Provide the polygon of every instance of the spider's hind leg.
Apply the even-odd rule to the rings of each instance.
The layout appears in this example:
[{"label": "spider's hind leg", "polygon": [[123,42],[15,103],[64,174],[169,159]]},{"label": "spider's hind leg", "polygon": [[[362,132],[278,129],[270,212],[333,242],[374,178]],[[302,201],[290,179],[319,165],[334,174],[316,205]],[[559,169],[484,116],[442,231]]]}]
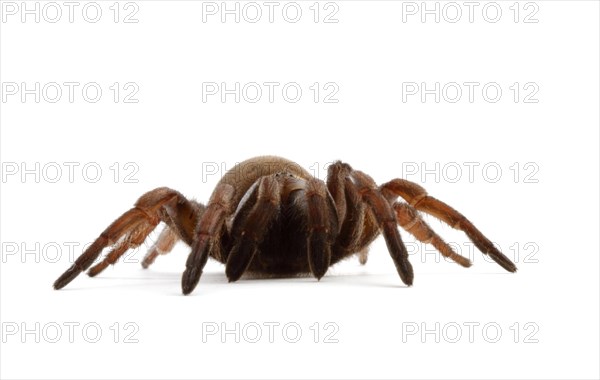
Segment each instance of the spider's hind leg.
[{"label": "spider's hind leg", "polygon": [[406,203],[395,202],[393,206],[397,216],[398,222],[402,228],[423,243],[431,244],[445,257],[450,259],[464,267],[470,267],[471,263],[469,259],[462,256],[457,253],[422,219],[417,210]]},{"label": "spider's hind leg", "polygon": [[359,254],[359,262],[361,265],[365,265],[366,264],[368,260],[369,249],[370,248],[366,247],[365,248],[360,251],[359,250],[358,256]]},{"label": "spider's hind leg", "polygon": [[[113,246],[111,252],[99,263],[90,269],[89,275],[94,276],[103,271],[108,265],[113,264],[129,249],[139,246],[154,229],[160,221],[171,222],[172,220],[168,213],[174,210],[190,216],[196,213],[190,202],[177,191],[163,187],[148,192],[138,199],[133,208],[123,214],[107,227],[93,243],[77,258],[73,265],[54,282],[54,289],[61,289],[69,283],[81,273],[90,267],[106,246]],[[189,217],[183,219],[185,225],[193,218]]]},{"label": "spider's hind leg", "polygon": [[143,259],[142,263],[142,267],[146,269],[153,263],[159,255],[164,255],[168,253],[173,249],[175,245],[180,239],[176,232],[167,225],[166,225],[161,232],[157,240],[151,247],[147,252]]},{"label": "spider's hind leg", "polygon": [[191,199],[190,201],[180,202],[174,207],[166,204],[165,208],[167,215],[165,219],[166,223],[157,240],[150,248],[147,252],[142,262],[143,268],[148,268],[156,259],[160,255],[165,255],[172,251],[177,242],[182,240],[189,246],[191,246],[193,233],[197,222],[204,212],[205,206]]},{"label": "spider's hind leg", "polygon": [[463,231],[481,252],[488,255],[497,263],[506,270],[514,273],[517,269],[514,263],[497,249],[490,240],[486,237],[463,215],[445,203],[433,197],[429,196],[424,188],[412,182],[402,179],[395,179],[379,187],[388,200],[394,199],[398,196],[402,197],[413,208],[431,215],[439,219],[454,228]]}]

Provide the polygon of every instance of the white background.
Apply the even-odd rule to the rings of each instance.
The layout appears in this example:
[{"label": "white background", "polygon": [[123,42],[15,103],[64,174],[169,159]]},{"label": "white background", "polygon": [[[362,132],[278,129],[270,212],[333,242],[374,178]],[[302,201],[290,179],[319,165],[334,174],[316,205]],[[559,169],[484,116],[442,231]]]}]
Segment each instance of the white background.
[{"label": "white background", "polygon": [[[128,8],[121,2],[117,24],[111,2],[97,2],[104,13],[96,24],[82,18],[83,1],[69,23],[68,8],[58,2],[64,14],[56,24],[27,15],[25,22],[2,2],[0,73],[4,97],[1,106],[1,230],[2,250],[0,299],[2,330],[0,373],[1,378],[304,378],[599,378],[598,140],[599,5],[593,1],[542,1],[516,4],[520,12],[516,23],[513,1],[497,3],[503,12],[498,23],[484,19],[480,2],[470,23],[467,8],[461,1],[462,19],[452,24],[453,13],[442,14],[439,22],[405,12],[422,3],[337,1],[313,20],[312,2],[299,2],[303,12],[299,23],[283,20],[280,5],[271,24],[266,13],[257,24],[211,16],[203,23],[203,3],[191,1],[138,1]],[[380,183],[402,176],[424,185],[430,193],[460,210],[517,262],[518,272],[511,275],[476,252],[469,253],[466,236],[431,218],[426,219],[446,239],[475,261],[469,270],[443,260],[403,232],[415,271],[414,287],[403,287],[381,238],[372,245],[369,263],[362,268],[354,258],[332,268],[320,282],[310,278],[226,282],[223,266],[211,261],[192,297],[181,297],[180,278],[189,249],[182,243],[147,271],[138,265],[146,246],[92,280],[83,274],[61,292],[50,285],[71,263],[69,244],[77,254],[145,191],[165,185],[205,203],[221,175],[202,170],[216,163],[226,169],[247,158],[266,154],[282,155],[308,167],[323,179],[325,164],[339,158],[372,175]],[[287,102],[278,91],[272,104],[265,96],[257,103],[212,97],[202,102],[202,82],[228,83],[296,82],[304,89],[300,102]],[[465,92],[457,103],[416,95],[403,99],[403,83],[425,84],[479,82],[472,103]],[[65,93],[57,103],[11,94],[11,83],[31,89],[36,84],[79,82],[72,104]],[[310,85],[336,83],[338,103],[314,102]],[[81,98],[81,86],[94,81],[104,92],[96,104]],[[504,92],[495,104],[480,95],[485,83],[497,83]],[[240,323],[239,344],[234,334],[203,336],[203,330],[215,326],[233,329]],[[138,85],[137,103],[123,103],[127,82]],[[300,327],[302,335],[298,343],[288,343],[296,331],[281,332],[285,323]],[[528,82],[537,86],[536,103],[523,102]],[[83,325],[100,326],[101,339],[93,344],[94,329],[82,332]],[[117,104],[109,87],[117,81],[122,88]],[[323,23],[323,17],[336,8],[337,23]],[[84,164],[103,169],[96,183],[94,169],[82,174]],[[522,88],[516,104],[510,87],[517,81]],[[258,343],[251,343],[257,323],[264,334]],[[270,343],[266,323],[279,323]],[[137,23],[121,22],[135,8]],[[70,343],[68,323],[78,323]],[[522,22],[535,9],[534,23]],[[75,166],[72,179],[65,162]],[[328,332],[337,343],[325,343]],[[63,169],[55,183],[56,165]],[[62,335],[54,344],[57,325]],[[22,169],[34,170],[22,178]]]}]

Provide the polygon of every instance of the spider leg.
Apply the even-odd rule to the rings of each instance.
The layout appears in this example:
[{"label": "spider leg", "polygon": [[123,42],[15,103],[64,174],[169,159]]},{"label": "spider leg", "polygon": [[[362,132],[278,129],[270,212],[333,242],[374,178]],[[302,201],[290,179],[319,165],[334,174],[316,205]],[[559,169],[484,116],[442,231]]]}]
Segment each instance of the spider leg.
[{"label": "spider leg", "polygon": [[352,251],[357,249],[360,244],[362,235],[365,216],[365,208],[360,196],[348,175],[351,169],[347,164],[335,163],[329,166],[327,185],[329,191],[335,203],[340,226],[340,230],[338,238],[338,244],[343,250]]},{"label": "spider leg", "polygon": [[417,238],[420,242],[431,244],[444,256],[454,261],[464,267],[470,267],[471,263],[470,260],[458,254],[438,235],[433,230],[421,217],[416,209],[405,203],[396,202],[393,206],[399,223],[402,228]]},{"label": "spider leg", "polygon": [[369,248],[367,247],[366,247],[359,251],[359,262],[361,265],[365,265],[368,259]]},{"label": "spider leg", "polygon": [[161,232],[159,236],[157,241],[153,244],[144,257],[142,264],[143,268],[148,268],[156,259],[159,255],[163,255],[169,253],[173,249],[175,245],[180,239],[176,232],[167,225],[166,225]]},{"label": "spider leg", "polygon": [[414,275],[412,267],[408,259],[408,253],[403,243],[399,232],[397,228],[397,220],[393,209],[389,202],[383,195],[371,177],[360,171],[355,170],[351,172],[351,177],[354,181],[353,186],[355,186],[363,201],[370,207],[383,234],[389,252],[394,262],[401,279],[407,285],[412,285]]},{"label": "spider leg", "polygon": [[[346,213],[348,209],[347,205],[349,201],[347,191],[347,187],[345,183],[352,168],[348,165],[338,161],[328,166],[327,185],[328,190],[334,200],[339,222],[341,223],[346,220]],[[353,209],[351,206],[350,211]]]},{"label": "spider leg", "polygon": [[365,204],[362,200],[356,188],[353,184],[350,178],[345,178],[345,195],[346,201],[349,206],[346,213],[346,218],[343,222],[340,233],[338,238],[338,242],[341,248],[346,250],[356,252],[360,247],[365,245],[363,242],[363,236],[366,213],[366,209]]},{"label": "spider leg", "polygon": [[308,261],[311,272],[318,280],[326,273],[331,261],[332,254],[331,249],[337,237],[339,226],[338,217],[335,203],[324,182],[316,178],[312,178],[306,181],[306,188],[302,197],[298,198],[301,201],[305,202],[304,207],[306,207],[308,221],[307,226],[308,232],[307,237]]},{"label": "spider leg", "polygon": [[89,273],[91,277],[99,273],[110,264],[114,264],[129,248],[139,246],[161,220],[167,218],[166,207],[188,202],[179,192],[166,188],[157,188],[141,196],[135,204],[133,208],[127,211],[106,228],[94,242],[77,258],[73,265],[54,282],[54,289],[60,289],[64,287],[82,272],[89,268],[105,247],[114,245],[113,249],[104,260],[91,269]]},{"label": "spider leg", "polygon": [[[188,200],[178,193],[178,197],[162,205],[159,214],[160,219],[167,223],[173,231],[177,231],[188,241],[199,214],[201,214],[203,206],[194,201]],[[100,273],[110,265],[115,264],[118,260],[128,249],[137,247],[144,242],[149,233],[153,231],[158,223],[145,226],[146,229],[140,231],[134,230],[113,249],[103,260],[88,271],[89,276],[93,277]]]},{"label": "spider leg", "polygon": [[185,295],[191,293],[198,283],[211,251],[219,249],[219,238],[225,224],[225,220],[232,206],[232,199],[234,195],[234,187],[228,184],[222,183],[216,187],[206,208],[198,223],[197,228],[194,234],[195,239],[191,245],[192,249],[186,262],[186,268],[182,277],[182,290]]},{"label": "spider leg", "polygon": [[166,223],[157,240],[151,247],[146,254],[142,262],[143,268],[148,268],[156,259],[160,255],[164,255],[170,252],[178,241],[183,240],[186,244],[191,245],[193,233],[198,218],[203,214],[205,207],[192,199],[188,202],[178,202],[175,207],[168,205],[165,206],[167,214]]},{"label": "spider leg", "polygon": [[483,235],[466,217],[445,203],[433,197],[429,196],[424,188],[412,182],[402,179],[395,179],[379,187],[382,193],[390,200],[398,196],[402,197],[414,208],[429,214],[441,220],[456,229],[462,230],[482,253],[489,255],[493,260],[506,270],[514,273],[517,269],[514,263],[497,249],[490,240]]},{"label": "spider leg", "polygon": [[149,234],[153,231],[157,224],[150,223],[146,223],[137,228],[134,229],[123,238],[117,244],[105,257],[102,261],[89,269],[88,274],[90,277],[94,277],[100,273],[110,265],[114,265],[123,254],[127,252],[131,248],[136,248],[141,245]]},{"label": "spider leg", "polygon": [[352,169],[348,164],[338,161],[328,166],[327,186],[335,202],[339,218],[340,224],[340,232],[337,239],[337,243],[333,254],[332,261],[336,262],[347,256],[348,253],[353,253],[358,252],[359,262],[363,265],[367,262],[368,254],[368,245],[376,238],[379,233],[379,229],[371,211],[367,208],[350,177]]},{"label": "spider leg", "polygon": [[234,243],[228,255],[226,265],[226,275],[230,282],[237,281],[247,269],[251,262],[266,234],[270,225],[279,213],[281,200],[281,185],[278,174],[260,178],[248,191],[248,196],[242,200],[232,222],[230,235]]}]

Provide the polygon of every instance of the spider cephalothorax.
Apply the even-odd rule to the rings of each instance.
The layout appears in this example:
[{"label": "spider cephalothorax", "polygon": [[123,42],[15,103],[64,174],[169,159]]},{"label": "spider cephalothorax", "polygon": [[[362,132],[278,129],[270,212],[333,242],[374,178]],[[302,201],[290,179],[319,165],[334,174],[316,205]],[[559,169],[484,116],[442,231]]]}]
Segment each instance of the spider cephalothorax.
[{"label": "spider cephalothorax", "polygon": [[178,240],[183,240],[191,249],[182,278],[183,293],[188,294],[196,287],[209,256],[226,265],[225,270],[229,281],[236,281],[246,272],[277,276],[311,273],[319,280],[330,266],[351,255],[358,254],[361,262],[365,264],[369,245],[381,232],[401,279],[407,286],[413,283],[413,271],[397,228],[398,224],[420,241],[430,243],[444,256],[465,267],[472,265],[468,259],[456,253],[421,219],[419,211],[430,214],[457,229],[464,231],[479,249],[508,271],[515,272],[517,267],[504,255],[464,216],[446,204],[428,195],[421,186],[403,179],[396,179],[379,186],[366,174],[338,161],[329,166],[327,182],[320,181],[294,162],[279,157],[264,156],[250,159],[237,165],[225,174],[214,190],[207,206],[187,199],[177,191],[167,188],[157,188],[140,197],[133,208],[114,221],[54,284],[55,289],[62,288],[93,263],[105,247],[114,246],[104,259],[89,270],[89,275],[94,276],[116,261],[130,248],[139,246],[161,221],[166,224],[157,241],[149,250],[142,263],[146,269],[159,254],[167,254]]}]

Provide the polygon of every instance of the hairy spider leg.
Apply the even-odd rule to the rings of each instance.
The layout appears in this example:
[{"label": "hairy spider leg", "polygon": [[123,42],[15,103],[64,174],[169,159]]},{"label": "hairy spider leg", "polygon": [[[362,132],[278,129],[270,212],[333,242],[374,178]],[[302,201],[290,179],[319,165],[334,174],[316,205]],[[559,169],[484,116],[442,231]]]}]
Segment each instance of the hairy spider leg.
[{"label": "hairy spider leg", "polygon": [[351,254],[358,253],[360,263],[365,264],[367,260],[368,250],[368,245],[379,235],[380,231],[374,216],[371,211],[362,200],[350,177],[350,173],[352,169],[349,165],[338,161],[328,166],[327,187],[334,200],[339,218],[340,226],[340,231],[335,248],[333,253],[332,262],[337,262]]},{"label": "hairy spider leg", "polygon": [[146,269],[155,262],[156,258],[160,255],[165,255],[172,251],[177,242],[181,240],[175,231],[167,225],[165,225],[159,236],[157,240],[150,248],[145,255],[141,263],[143,268]]},{"label": "hairy spider leg", "polygon": [[398,223],[394,212],[390,204],[384,197],[372,178],[366,174],[357,170],[351,171],[351,177],[357,189],[363,200],[371,209],[382,231],[389,252],[393,260],[400,278],[406,285],[411,286],[414,278],[413,268],[408,259],[408,253],[403,243],[397,227]]},{"label": "hairy spider leg", "polygon": [[182,276],[182,290],[185,295],[191,293],[199,281],[204,267],[212,250],[220,250],[220,243],[219,239],[223,228],[225,228],[225,221],[233,206],[232,201],[235,191],[232,185],[225,183],[220,183],[215,189],[207,205],[204,213],[199,219],[191,251],[186,262],[186,268]]},{"label": "hairy spider leg", "polygon": [[464,267],[470,267],[471,263],[469,259],[462,256],[457,253],[425,222],[419,214],[418,211],[408,204],[403,202],[394,202],[393,207],[396,212],[399,225],[406,231],[422,242],[427,244],[431,244],[445,257],[450,259]]},{"label": "hairy spider leg", "polygon": [[402,197],[409,205],[418,210],[431,215],[441,220],[453,228],[463,231],[482,253],[487,254],[497,263],[506,270],[514,273],[517,269],[514,263],[497,249],[490,240],[486,237],[463,215],[445,203],[433,197],[429,196],[424,188],[412,182],[402,179],[393,179],[393,180],[381,186],[381,191],[389,200],[393,200],[398,196]]},{"label": "hairy spider leg", "polygon": [[[109,246],[113,247],[107,256],[99,263],[90,269],[89,275],[94,276],[101,272],[109,265],[115,263],[128,249],[138,247],[161,220],[167,223],[173,223],[172,215],[177,210],[192,217],[196,211],[190,202],[178,192],[168,188],[163,187],[147,192],[139,198],[132,209],[128,210],[107,227],[93,243],[77,258],[73,265],[54,282],[54,289],[61,289],[69,283],[81,273],[89,268],[101,253],[104,248]],[[180,224],[185,225],[188,221],[182,220]]]},{"label": "hairy spider leg", "polygon": [[153,244],[144,257],[142,264],[143,268],[148,268],[156,259],[160,255],[164,255],[170,253],[177,242],[183,240],[188,246],[192,246],[192,240],[195,228],[199,217],[202,216],[205,210],[205,206],[199,203],[194,200],[190,200],[188,206],[187,202],[179,203],[174,207],[167,206],[166,209],[170,222],[167,222],[160,234],[156,242]]}]

